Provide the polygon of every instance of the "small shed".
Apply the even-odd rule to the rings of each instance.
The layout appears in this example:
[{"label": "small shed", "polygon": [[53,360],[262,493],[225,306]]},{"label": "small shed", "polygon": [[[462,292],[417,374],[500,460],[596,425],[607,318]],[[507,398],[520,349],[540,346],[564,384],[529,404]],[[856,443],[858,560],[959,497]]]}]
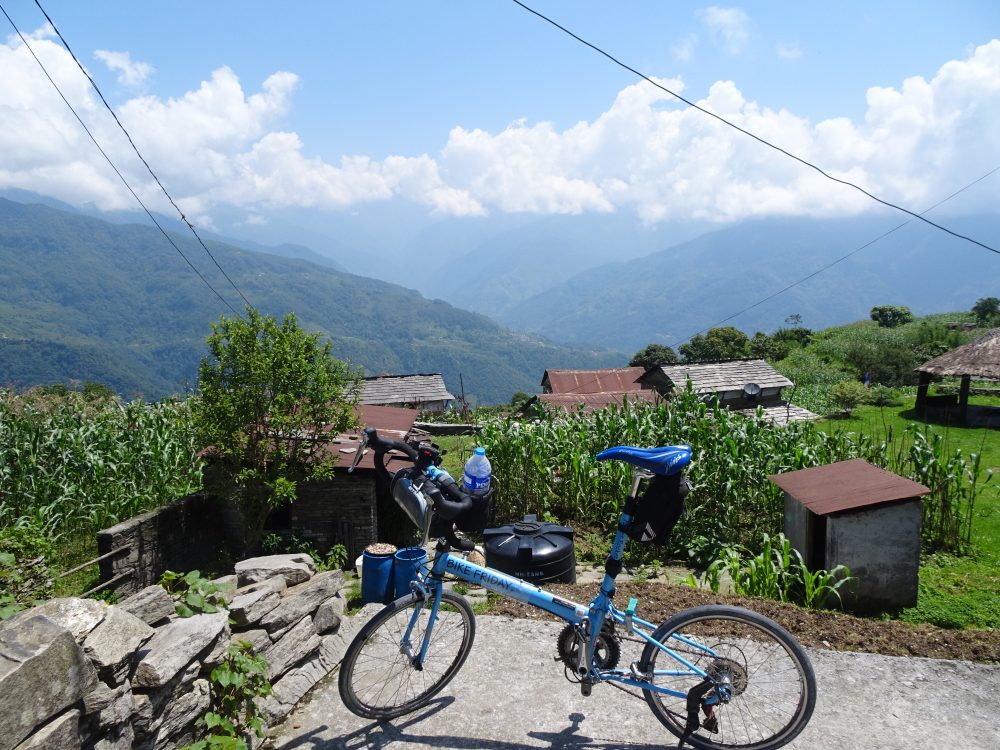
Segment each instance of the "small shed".
[{"label": "small shed", "polygon": [[839,564],[848,566],[854,579],[840,590],[845,609],[860,613],[896,611],[917,604],[922,512],[921,497],[930,491],[927,487],[874,466],[860,458],[771,476],[770,480],[784,491],[784,531],[810,570],[831,569]]},{"label": "small shed", "polygon": [[[310,542],[323,555],[335,544],[344,544],[351,559],[361,554],[365,547],[374,542],[385,540],[401,532],[399,516],[387,488],[381,485],[375,470],[373,450],[367,450],[353,473],[347,473],[361,442],[361,434],[359,430],[332,437],[325,447],[325,457],[335,459],[335,475],[332,479],[306,481],[298,483],[296,500],[273,512],[267,523],[271,531],[291,533]],[[357,409],[358,424],[376,428],[382,438],[404,441],[417,436],[413,424],[418,412],[414,409],[360,405]],[[411,464],[402,454],[391,452],[386,456],[386,465],[391,473]]]}]

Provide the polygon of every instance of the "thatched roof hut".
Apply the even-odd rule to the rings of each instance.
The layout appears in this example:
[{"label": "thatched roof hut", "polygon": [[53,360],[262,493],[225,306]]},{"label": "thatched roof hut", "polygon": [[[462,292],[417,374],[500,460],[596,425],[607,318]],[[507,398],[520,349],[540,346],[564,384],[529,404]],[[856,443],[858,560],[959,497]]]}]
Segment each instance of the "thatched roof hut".
[{"label": "thatched roof hut", "polygon": [[967,424],[969,416],[968,400],[972,378],[987,380],[1000,380],[1000,327],[991,330],[967,344],[930,360],[916,369],[920,374],[916,405],[917,410],[926,414],[929,408],[954,406],[956,402],[946,403],[936,403],[941,397],[928,397],[927,392],[932,376],[961,377],[961,383],[957,404],[961,424]]}]

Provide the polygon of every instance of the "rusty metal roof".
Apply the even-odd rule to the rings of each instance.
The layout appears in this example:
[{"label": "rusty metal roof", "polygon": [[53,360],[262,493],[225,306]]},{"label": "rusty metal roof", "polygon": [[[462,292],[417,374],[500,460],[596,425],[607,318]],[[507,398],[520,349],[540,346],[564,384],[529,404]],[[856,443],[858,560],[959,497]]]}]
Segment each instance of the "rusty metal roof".
[{"label": "rusty metal roof", "polygon": [[857,509],[876,506],[920,497],[930,492],[929,488],[908,479],[876,467],[860,458],[771,476],[771,481],[811,511],[819,515],[830,515]]},{"label": "rusty metal roof", "polygon": [[696,393],[715,393],[740,390],[748,383],[756,383],[763,388],[788,387],[793,385],[792,381],[779,373],[765,360],[740,360],[706,363],[694,363],[663,365],[658,368],[678,389],[683,389],[690,379]]},{"label": "rusty metal roof", "polygon": [[454,400],[454,396],[448,391],[440,373],[428,373],[424,374],[394,375],[383,375],[364,378],[361,403],[366,405],[413,404],[428,402]]},{"label": "rusty metal roof", "polygon": [[538,395],[538,399],[549,406],[571,410],[582,407],[583,411],[587,412],[606,407],[612,404],[622,405],[624,399],[654,402],[658,397],[656,391],[628,391],[574,394],[568,393],[547,393]]},{"label": "rusty metal roof", "polygon": [[639,391],[642,387],[638,380],[646,372],[644,367],[627,367],[587,370],[571,370],[549,369],[545,371],[540,385],[550,388],[552,394],[578,394],[617,393]]},{"label": "rusty metal roof", "polygon": [[[381,406],[362,404],[357,407],[356,413],[360,426],[359,430],[340,434],[333,438],[326,448],[325,455],[336,457],[336,468],[345,468],[349,467],[360,444],[362,428],[367,427],[375,427],[380,437],[403,441],[411,431],[418,412],[414,409]],[[374,452],[368,449],[358,464],[357,470],[374,470]],[[391,470],[391,462],[400,462],[411,463],[404,457],[391,453],[386,463]]]}]

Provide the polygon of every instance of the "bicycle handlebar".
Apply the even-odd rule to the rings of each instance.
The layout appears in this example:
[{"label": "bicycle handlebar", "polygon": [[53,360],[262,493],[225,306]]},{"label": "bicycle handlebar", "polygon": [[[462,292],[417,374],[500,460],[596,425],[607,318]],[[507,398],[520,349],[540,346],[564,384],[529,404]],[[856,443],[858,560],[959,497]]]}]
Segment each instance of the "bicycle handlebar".
[{"label": "bicycle handlebar", "polygon": [[[473,508],[473,500],[469,495],[463,492],[449,475],[443,474],[447,478],[440,481],[428,471],[427,478],[439,492],[435,493],[434,502],[435,511],[445,520],[451,521]],[[376,428],[369,427],[364,430],[364,443],[372,447],[375,452],[374,461],[377,470],[388,479],[390,475],[384,464],[384,455],[390,450],[397,450],[405,454],[419,468],[424,471],[433,466],[429,452],[425,457],[411,446],[401,441],[384,439],[378,436]]]}]

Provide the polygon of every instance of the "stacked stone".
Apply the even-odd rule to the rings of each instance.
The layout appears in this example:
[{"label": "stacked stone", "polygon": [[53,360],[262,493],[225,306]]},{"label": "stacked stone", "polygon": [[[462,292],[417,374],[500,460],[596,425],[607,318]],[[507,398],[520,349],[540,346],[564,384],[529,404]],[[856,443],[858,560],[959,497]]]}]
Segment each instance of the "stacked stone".
[{"label": "stacked stone", "polygon": [[350,637],[341,623],[345,605],[344,578],[340,571],[317,573],[308,555],[276,555],[237,562],[235,575],[226,578],[238,586],[230,595],[230,611],[181,618],[175,615],[173,599],[159,586],[149,586],[117,605],[76,598],[51,600],[0,624],[0,750],[166,750],[194,742],[200,735],[195,723],[210,706],[210,670],[221,662],[226,648],[237,641],[249,641],[269,664],[268,675],[274,694],[259,703],[262,712],[271,726],[289,714],[301,697],[339,663]]}]

